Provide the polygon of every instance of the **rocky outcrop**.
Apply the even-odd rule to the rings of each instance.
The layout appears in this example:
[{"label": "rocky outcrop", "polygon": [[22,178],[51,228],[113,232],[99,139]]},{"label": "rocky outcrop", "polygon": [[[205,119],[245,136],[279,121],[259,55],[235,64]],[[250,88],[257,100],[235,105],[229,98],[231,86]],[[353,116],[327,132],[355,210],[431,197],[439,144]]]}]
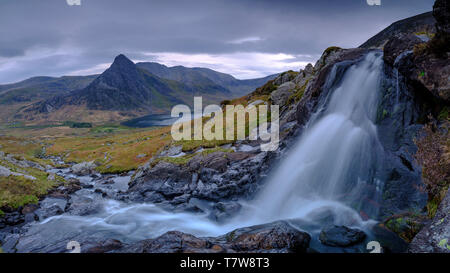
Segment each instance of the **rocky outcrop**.
[{"label": "rocky outcrop", "polygon": [[269,168],[269,163],[272,157],[271,153],[263,152],[259,153],[241,152],[226,153],[224,152],[215,152],[207,155],[200,154],[195,156],[185,164],[179,165],[169,162],[161,161],[154,166],[150,164],[140,169],[137,175],[130,184],[130,187],[124,198],[135,201],[141,201],[157,203],[169,208],[175,208],[185,210],[198,210],[199,208],[194,205],[194,200],[198,199],[217,202],[227,200],[238,197],[244,197],[251,194],[256,191],[261,177]]},{"label": "rocky outcrop", "polygon": [[446,196],[443,201],[442,201],[436,214],[432,221],[421,230],[415,237],[409,246],[408,252],[415,253],[450,253],[450,189]]},{"label": "rocky outcrop", "polygon": [[293,92],[296,86],[294,83],[289,81],[285,83],[280,86],[273,92],[271,94],[270,98],[274,105],[284,106],[286,103],[288,99]]},{"label": "rocky outcrop", "polygon": [[386,42],[393,37],[401,35],[405,35],[419,33],[425,33],[431,35],[436,32],[435,25],[436,21],[433,16],[432,12],[427,12],[422,14],[405,19],[394,23],[364,43],[360,48],[373,48],[382,49]]},{"label": "rocky outcrop", "polygon": [[384,55],[383,57],[386,64],[393,66],[398,59],[400,55],[407,51],[412,51],[416,45],[423,43],[423,42],[420,38],[413,34],[409,34],[403,35],[393,37],[388,41],[384,47]]},{"label": "rocky outcrop", "polygon": [[293,228],[286,222],[281,221],[268,224],[238,229],[224,235],[217,237],[201,238],[188,234],[176,231],[168,232],[156,238],[142,241],[128,245],[121,249],[113,252],[132,253],[238,253],[242,252],[249,253],[287,253],[292,252],[299,253],[304,252],[308,249],[311,237],[306,233]]},{"label": "rocky outcrop", "polygon": [[450,48],[448,45],[450,44],[449,19],[450,14],[448,1],[442,0],[437,0],[434,6],[433,15],[436,19],[436,34],[430,41],[422,41],[415,35],[396,35],[389,40],[384,49],[385,59],[389,65],[394,66],[395,59],[405,52],[409,51],[413,54],[407,54],[402,62],[398,65],[398,69],[401,73],[408,80],[410,87],[418,92],[429,92],[437,100],[447,104],[450,103],[450,82],[449,77],[450,73],[449,52]]}]

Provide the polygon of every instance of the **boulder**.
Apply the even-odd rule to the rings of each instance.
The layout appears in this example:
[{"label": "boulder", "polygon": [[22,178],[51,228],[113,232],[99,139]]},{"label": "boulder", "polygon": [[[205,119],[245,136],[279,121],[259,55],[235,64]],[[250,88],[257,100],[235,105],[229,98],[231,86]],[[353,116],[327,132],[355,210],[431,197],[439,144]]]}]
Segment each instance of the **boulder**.
[{"label": "boulder", "polygon": [[279,221],[268,224],[254,226],[235,230],[223,236],[218,240],[225,238],[227,245],[230,245],[231,249],[237,252],[287,252],[304,252],[308,249],[311,238],[309,234],[298,230],[292,227],[288,222],[283,221]]},{"label": "boulder", "polygon": [[293,228],[287,222],[279,221],[279,222],[239,229],[218,237],[201,238],[188,234],[177,231],[170,231],[154,239],[150,239],[131,244],[124,247],[116,252],[127,253],[237,253],[235,252],[248,253],[254,252],[261,253],[277,253],[300,252],[306,252],[311,238],[308,234]]},{"label": "boulder", "polygon": [[321,232],[319,236],[321,243],[329,246],[340,247],[346,247],[351,246],[357,244],[361,242],[365,239],[366,235],[363,231],[357,229],[353,229],[343,226],[329,226],[331,227],[324,228]]},{"label": "boulder", "polygon": [[72,173],[73,173],[76,175],[82,176],[86,176],[91,174],[95,171],[96,165],[94,162],[83,162],[72,166],[71,169]]},{"label": "boulder", "polygon": [[7,177],[11,175],[12,173],[9,169],[5,167],[0,165],[0,177]]},{"label": "boulder", "polygon": [[36,213],[39,215],[41,220],[58,215],[60,215],[64,213],[64,212],[61,208],[61,207],[55,204],[56,205],[54,205],[47,207],[42,208]]}]

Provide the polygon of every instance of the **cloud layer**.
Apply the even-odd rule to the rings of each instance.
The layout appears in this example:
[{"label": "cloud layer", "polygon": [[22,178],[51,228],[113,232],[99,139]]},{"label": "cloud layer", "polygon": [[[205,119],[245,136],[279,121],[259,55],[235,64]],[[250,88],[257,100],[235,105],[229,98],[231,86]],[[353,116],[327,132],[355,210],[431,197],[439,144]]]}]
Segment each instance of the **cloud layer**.
[{"label": "cloud layer", "polygon": [[333,45],[344,47],[356,47],[394,21],[431,10],[434,0],[409,0],[383,1],[381,6],[368,6],[365,0],[315,1],[291,0],[217,0],[151,0],[82,0],[82,6],[68,6],[65,0],[36,1],[32,0],[1,0],[0,5],[0,83],[11,82],[39,75],[93,74],[101,72],[121,52],[136,61],[154,60],[170,65],[203,66],[232,74],[238,78],[258,77],[290,69],[297,70],[307,62],[313,62],[326,47]]}]

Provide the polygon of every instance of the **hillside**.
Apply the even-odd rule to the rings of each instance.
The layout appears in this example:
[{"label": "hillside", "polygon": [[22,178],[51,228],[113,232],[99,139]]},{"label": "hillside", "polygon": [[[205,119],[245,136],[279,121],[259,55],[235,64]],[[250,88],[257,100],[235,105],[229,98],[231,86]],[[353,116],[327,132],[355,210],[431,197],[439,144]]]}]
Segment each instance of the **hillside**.
[{"label": "hillside", "polygon": [[239,80],[228,74],[219,72],[206,68],[201,68],[197,67],[193,68],[189,68],[182,66],[167,67],[167,66],[152,62],[143,62],[141,63],[137,63],[137,66],[144,69],[157,76],[163,78],[181,82],[197,90],[209,92],[211,90],[216,90],[222,92],[229,90],[234,97],[246,95],[251,91],[264,84],[268,81],[273,79],[278,75],[272,75],[262,78],[246,80]]},{"label": "hillside", "polygon": [[379,33],[371,38],[360,46],[360,48],[382,48],[386,43],[389,39],[400,34],[421,34],[428,35],[436,32],[435,27],[436,21],[431,11],[408,18],[395,22],[388,27],[383,30]]},{"label": "hillside", "polygon": [[30,102],[47,99],[59,95],[67,94],[75,90],[84,88],[90,84],[98,75],[92,75],[88,76],[65,76],[56,78],[54,77],[34,77],[17,83],[2,85],[0,85],[0,105],[24,102]]}]

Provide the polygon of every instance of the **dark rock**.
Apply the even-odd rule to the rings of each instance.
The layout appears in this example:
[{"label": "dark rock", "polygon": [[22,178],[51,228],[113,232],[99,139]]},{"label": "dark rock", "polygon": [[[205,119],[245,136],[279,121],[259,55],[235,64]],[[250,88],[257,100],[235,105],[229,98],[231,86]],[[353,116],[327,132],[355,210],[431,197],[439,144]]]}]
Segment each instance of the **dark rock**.
[{"label": "dark rock", "polygon": [[82,249],[86,249],[85,253],[106,253],[115,250],[117,250],[123,247],[123,243],[117,240],[111,239],[106,240],[106,241],[93,244],[82,244]]},{"label": "dark rock", "polygon": [[403,35],[395,36],[388,41],[384,47],[384,55],[383,57],[385,62],[391,66],[393,66],[397,58],[404,52],[413,50],[414,46],[418,44],[423,43],[422,40],[412,33],[407,35]]},{"label": "dark rock", "polygon": [[382,249],[381,249],[383,253],[402,253],[406,251],[408,244],[395,233],[386,228],[383,224],[379,224],[374,226],[371,230],[372,235],[374,236],[374,240],[380,243]]},{"label": "dark rock", "polygon": [[252,194],[257,190],[260,175],[270,170],[269,164],[274,158],[272,153],[261,152],[257,154],[241,152],[233,153],[215,152],[205,156],[197,155],[190,160],[186,165],[177,165],[162,161],[152,167],[148,164],[136,172],[141,174],[130,182],[130,187],[124,198],[134,201],[144,202],[164,203],[179,208],[183,207],[187,208],[189,207],[181,204],[180,201],[189,199],[179,197],[186,194],[198,199],[218,202],[228,199]]},{"label": "dark rock", "polygon": [[25,215],[25,214],[32,213],[40,207],[36,204],[27,204],[29,205],[25,205],[21,211],[21,213]]},{"label": "dark rock", "polygon": [[39,219],[39,217],[34,213],[28,213],[26,214],[25,214],[24,218],[24,222],[26,223],[30,223],[36,221],[40,220]]},{"label": "dark rock", "polygon": [[65,212],[57,205],[53,205],[49,207],[42,208],[39,210],[39,214],[42,220],[53,216],[60,215]]},{"label": "dark rock", "polygon": [[134,244],[128,246],[118,251],[120,252],[127,253],[198,253],[217,252],[221,251],[215,251],[212,247],[213,245],[207,239],[203,239],[195,237],[195,236],[176,231],[172,231],[166,233],[155,239],[144,240]]},{"label": "dark rock", "polygon": [[117,251],[124,253],[215,253],[226,252],[230,253],[239,252],[251,252],[266,253],[270,252],[274,253],[283,252],[306,252],[311,238],[308,234],[297,230],[291,227],[288,223],[280,221],[265,225],[262,225],[239,229],[219,237],[213,238],[199,238],[192,235],[176,231],[168,232],[154,239],[145,240],[127,246]]},{"label": "dark rock", "polygon": [[24,215],[21,215],[19,212],[15,211],[17,212],[7,213],[5,214],[4,219],[4,223],[9,226],[12,226],[20,224],[24,222]]},{"label": "dark rock", "polygon": [[449,190],[440,205],[433,220],[422,229],[415,237],[412,241],[408,248],[408,252],[415,253],[450,253],[450,190]]},{"label": "dark rock", "polygon": [[213,210],[210,217],[215,220],[219,222],[223,221],[230,218],[231,217],[239,212],[242,206],[239,203],[235,202],[219,202],[215,204],[214,203]]},{"label": "dark rock", "polygon": [[329,246],[342,247],[346,247],[354,245],[361,242],[366,238],[366,234],[360,230],[356,229],[351,229],[347,227],[343,226],[331,226],[322,230],[319,236],[319,240],[324,244]]},{"label": "dark rock", "polygon": [[294,228],[286,222],[282,221],[278,221],[273,223],[238,229],[231,232],[221,237],[218,240],[225,239],[227,244],[229,244],[234,251],[241,252],[306,252],[311,239],[310,235]]},{"label": "dark rock", "polygon": [[436,20],[436,24],[437,32],[438,35],[441,35],[445,33],[450,35],[450,3],[446,0],[436,0],[436,1],[433,8],[433,15]]}]

